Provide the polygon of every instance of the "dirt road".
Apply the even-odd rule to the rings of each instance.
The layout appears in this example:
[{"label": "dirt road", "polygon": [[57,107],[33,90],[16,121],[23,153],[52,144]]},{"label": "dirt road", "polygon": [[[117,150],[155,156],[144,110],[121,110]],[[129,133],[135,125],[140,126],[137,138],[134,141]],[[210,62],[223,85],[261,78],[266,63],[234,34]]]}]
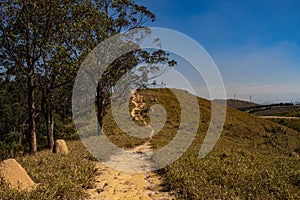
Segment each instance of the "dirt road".
[{"label": "dirt road", "polygon": [[[172,195],[167,192],[162,191],[161,182],[162,184],[161,178],[151,170],[153,166],[149,158],[153,153],[149,141],[129,151],[120,151],[114,155],[110,155],[109,160],[104,163],[96,163],[98,174],[96,178],[95,188],[88,190],[90,197],[88,200],[121,200],[125,199],[136,200],[149,200],[153,199],[158,200],[164,200],[175,199]],[[143,96],[134,91],[132,93],[132,102],[135,106],[131,113],[131,117],[136,120],[142,121],[150,129],[149,138],[153,137],[154,131],[151,125],[147,125],[146,121],[140,113],[141,109],[145,107]],[[131,173],[133,172],[143,172],[141,173]],[[117,169],[122,169],[122,171],[116,170]]]},{"label": "dirt road", "polygon": [[[88,200],[120,200],[124,199],[137,200],[149,200],[153,199],[158,200],[162,200],[175,199],[170,193],[162,191],[162,187],[159,185],[162,183],[161,179],[158,175],[153,172],[141,173],[132,173],[120,171],[114,169],[109,167],[102,163],[96,163],[98,174],[96,178],[95,188],[87,190],[90,197]],[[148,142],[131,150],[131,154],[130,158],[126,154],[120,155],[115,155],[111,157],[107,164],[111,167],[115,164],[121,165],[124,164],[124,167],[147,167],[151,165],[147,159],[143,159],[144,154],[153,153]],[[131,161],[132,157],[136,157],[140,160],[139,166],[135,165],[134,166],[127,164]]]},{"label": "dirt road", "polygon": [[258,116],[258,117],[266,119],[300,119],[300,117],[293,117],[279,116]]}]

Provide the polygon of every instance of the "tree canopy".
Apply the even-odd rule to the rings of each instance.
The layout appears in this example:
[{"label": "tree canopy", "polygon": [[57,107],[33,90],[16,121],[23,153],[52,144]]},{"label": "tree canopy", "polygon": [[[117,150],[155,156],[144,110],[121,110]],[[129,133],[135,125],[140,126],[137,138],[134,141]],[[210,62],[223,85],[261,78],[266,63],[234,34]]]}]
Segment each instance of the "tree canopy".
[{"label": "tree canopy", "polygon": [[[23,128],[30,145],[30,153],[34,155],[37,151],[37,131],[46,127],[49,148],[53,148],[54,128],[54,116],[58,108],[67,105],[69,110],[72,85],[78,69],[83,60],[94,47],[109,37],[124,31],[140,27],[146,22],[155,20],[155,15],[144,6],[136,4],[133,0],[90,0],[86,1],[62,0],[1,0],[0,21],[0,66],[1,84],[6,86],[2,88],[8,95],[10,85],[18,96],[10,95],[3,97],[1,101],[15,102],[18,97],[18,106],[12,107],[7,104],[1,104],[9,107],[3,112],[1,118],[8,118],[8,110],[21,109],[18,115],[21,121],[17,123],[26,124]],[[153,51],[141,50],[124,55],[111,64],[106,75],[100,78],[97,95],[98,119],[100,123],[111,96],[110,89],[123,74],[131,70],[139,64],[151,62],[155,63],[162,62],[173,66],[175,62],[168,62],[167,53],[160,50]],[[152,73],[156,70],[144,68],[139,70],[143,72],[136,79],[142,78],[144,82],[148,78],[147,73]],[[9,126],[15,127],[20,126],[10,122],[8,127],[6,122],[1,122],[0,130],[9,132]],[[24,115],[27,111],[27,121]],[[27,101],[23,101],[26,95]]]}]

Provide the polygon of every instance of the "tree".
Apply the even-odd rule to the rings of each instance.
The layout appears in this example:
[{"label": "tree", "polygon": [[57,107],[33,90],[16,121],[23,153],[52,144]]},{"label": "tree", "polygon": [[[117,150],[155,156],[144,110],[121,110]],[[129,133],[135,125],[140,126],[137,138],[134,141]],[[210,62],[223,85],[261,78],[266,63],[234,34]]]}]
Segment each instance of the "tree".
[{"label": "tree", "polygon": [[[155,21],[155,16],[146,7],[135,4],[132,0],[124,0],[120,1],[108,0],[90,0],[84,1],[62,0],[43,0],[39,1],[23,0],[1,0],[0,25],[0,36],[1,40],[0,59],[0,66],[11,72],[15,76],[22,76],[27,78],[27,93],[28,135],[30,147],[30,153],[34,155],[37,151],[36,136],[36,116],[37,112],[36,91],[37,87],[41,90],[42,98],[41,106],[47,125],[47,132],[49,148],[53,148],[53,110],[55,106],[54,102],[63,92],[63,88],[67,85],[72,84],[77,71],[80,64],[87,54],[98,44],[110,36],[121,32],[127,30],[139,27],[148,20]],[[97,100],[98,110],[102,113],[107,101],[110,97],[107,88],[113,85],[115,79],[122,74],[116,75],[114,67],[112,72],[109,76],[114,77],[112,81],[106,82],[109,79],[103,79],[99,81],[97,92]],[[153,53],[154,58],[158,58],[163,52]],[[133,56],[137,53],[135,51],[130,57],[134,60]],[[142,57],[150,59],[145,53]],[[132,66],[127,65],[127,69],[132,69]]]},{"label": "tree", "polygon": [[[134,51],[130,52],[122,56],[113,62],[106,70],[100,78],[97,87],[97,92],[96,99],[98,123],[99,123],[100,127],[103,127],[103,119],[106,113],[106,111],[111,102],[111,101],[115,101],[122,96],[123,93],[131,89],[140,88],[144,86],[146,81],[148,81],[157,77],[164,73],[168,68],[173,66],[177,63],[173,60],[169,60],[168,57],[169,54],[159,49],[157,50],[142,50],[141,49]],[[120,84],[118,88],[115,88],[116,84],[119,79],[126,74],[127,79]],[[116,90],[117,89],[120,91],[116,91],[117,95],[112,98],[112,92]],[[158,67],[159,64],[167,67]],[[124,99],[125,101],[128,99]]]},{"label": "tree", "polygon": [[[73,23],[82,15],[76,10],[79,6],[71,1],[57,1],[53,0],[35,1],[21,0],[23,1],[8,0],[10,1],[1,1],[0,25],[1,49],[0,57],[1,61],[0,65],[6,67],[7,69],[18,73],[12,73],[16,76],[20,73],[27,78],[28,116],[30,147],[30,153],[34,155],[37,151],[36,136],[36,108],[35,91],[37,87],[46,85],[43,81],[50,75],[52,79],[48,79],[47,85],[50,81],[51,88],[54,88],[55,76],[61,72],[63,68],[74,61],[71,51],[77,48],[71,48],[68,44],[73,35],[75,40],[79,38],[78,34],[71,34],[76,33],[77,29],[69,26],[72,21]],[[60,66],[51,64],[58,63],[56,59],[61,59]],[[71,19],[68,18],[70,13],[72,13]]]},{"label": "tree", "polygon": [[[2,40],[0,58],[1,56],[1,66],[5,66],[8,70],[16,68],[22,72],[27,77],[28,115],[30,146],[30,153],[35,154],[37,150],[36,146],[36,110],[35,91],[37,87],[41,86],[46,88],[44,94],[55,88],[54,83],[57,76],[62,75],[61,71],[66,71],[65,67],[72,67],[71,63],[78,58],[73,59],[74,53],[70,51],[76,51],[78,45],[73,48],[67,43],[71,43],[71,39],[77,40],[79,37],[77,26],[81,24],[74,22],[81,17],[80,12],[80,6],[70,1],[29,1],[25,0],[21,1],[1,1],[1,18],[0,35]],[[45,102],[49,102],[49,96],[43,95]],[[49,112],[48,103],[45,110]],[[72,28],[71,23],[75,23]],[[50,135],[49,138],[54,137]]]}]

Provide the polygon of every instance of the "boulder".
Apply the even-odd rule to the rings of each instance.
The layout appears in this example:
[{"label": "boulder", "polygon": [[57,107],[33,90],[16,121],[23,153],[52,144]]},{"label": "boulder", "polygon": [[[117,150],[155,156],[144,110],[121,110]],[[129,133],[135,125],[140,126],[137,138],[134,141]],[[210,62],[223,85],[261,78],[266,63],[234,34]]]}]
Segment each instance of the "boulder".
[{"label": "boulder", "polygon": [[21,191],[21,190],[25,190],[29,191],[35,188],[36,185],[29,176],[23,167],[14,159],[9,159],[2,161],[0,165],[0,175],[3,179],[4,181],[8,183],[11,188],[14,189]]},{"label": "boulder", "polygon": [[54,146],[54,153],[64,154],[68,154],[69,153],[67,145],[65,141],[60,139],[58,140],[56,140]]}]

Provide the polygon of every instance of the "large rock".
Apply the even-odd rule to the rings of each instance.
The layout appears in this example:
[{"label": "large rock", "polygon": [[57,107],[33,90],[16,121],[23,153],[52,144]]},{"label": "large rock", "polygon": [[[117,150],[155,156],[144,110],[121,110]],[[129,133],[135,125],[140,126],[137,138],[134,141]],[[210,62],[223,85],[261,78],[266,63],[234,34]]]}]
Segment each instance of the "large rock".
[{"label": "large rock", "polygon": [[69,153],[67,145],[65,141],[60,139],[55,141],[54,149],[54,153],[64,154],[68,154]]},{"label": "large rock", "polygon": [[27,190],[29,191],[35,188],[36,185],[29,176],[23,167],[14,159],[7,159],[9,160],[4,160],[0,165],[0,175],[4,180],[4,181],[8,183],[12,189],[23,190]]}]

